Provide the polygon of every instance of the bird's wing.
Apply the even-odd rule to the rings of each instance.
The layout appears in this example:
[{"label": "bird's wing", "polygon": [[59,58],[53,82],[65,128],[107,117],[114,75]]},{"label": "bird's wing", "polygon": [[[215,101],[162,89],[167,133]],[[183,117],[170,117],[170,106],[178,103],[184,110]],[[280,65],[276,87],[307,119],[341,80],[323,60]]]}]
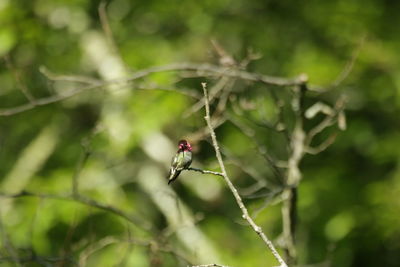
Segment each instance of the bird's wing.
[{"label": "bird's wing", "polygon": [[192,152],[188,151],[190,152],[185,152],[184,155],[184,157],[188,159],[184,165],[183,168],[184,169],[188,168],[191,164],[192,162]]},{"label": "bird's wing", "polygon": [[169,171],[168,178],[169,180],[174,179],[179,175],[181,169],[182,169],[179,165],[179,164],[181,161],[182,153],[178,153],[172,158],[171,162],[171,166]]},{"label": "bird's wing", "polygon": [[172,162],[172,167],[173,167],[180,171],[186,167],[183,165],[184,161],[185,153],[178,153],[174,159],[173,164]]},{"label": "bird's wing", "polygon": [[178,158],[178,154],[174,156],[171,161],[171,168],[174,167],[172,168],[176,168],[179,161]]}]

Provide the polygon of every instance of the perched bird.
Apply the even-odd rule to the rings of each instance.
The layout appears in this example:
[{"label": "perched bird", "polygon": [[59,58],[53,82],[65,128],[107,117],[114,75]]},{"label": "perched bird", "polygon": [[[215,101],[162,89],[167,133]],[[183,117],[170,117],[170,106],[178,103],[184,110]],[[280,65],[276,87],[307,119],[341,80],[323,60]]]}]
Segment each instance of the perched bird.
[{"label": "perched bird", "polygon": [[182,170],[188,168],[190,165],[192,161],[192,148],[190,144],[185,140],[180,140],[178,144],[178,150],[171,163],[171,166],[168,177],[168,185],[172,182],[176,179],[177,179]]}]

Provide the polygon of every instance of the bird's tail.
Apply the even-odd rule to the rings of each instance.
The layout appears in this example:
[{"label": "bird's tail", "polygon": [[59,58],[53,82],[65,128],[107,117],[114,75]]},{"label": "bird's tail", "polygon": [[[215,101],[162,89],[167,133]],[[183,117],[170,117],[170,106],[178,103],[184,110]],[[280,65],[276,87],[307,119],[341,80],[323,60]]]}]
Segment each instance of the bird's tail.
[{"label": "bird's tail", "polygon": [[170,172],[170,174],[168,178],[168,185],[175,180],[176,180],[181,172],[179,169],[179,171],[177,170]]}]

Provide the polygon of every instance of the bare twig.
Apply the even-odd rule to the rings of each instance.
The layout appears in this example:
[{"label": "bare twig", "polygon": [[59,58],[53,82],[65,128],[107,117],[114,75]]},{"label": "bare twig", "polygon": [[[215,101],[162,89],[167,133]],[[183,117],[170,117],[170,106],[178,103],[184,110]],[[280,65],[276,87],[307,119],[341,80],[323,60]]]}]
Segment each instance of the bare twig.
[{"label": "bare twig", "polygon": [[217,172],[206,170],[199,169],[197,168],[190,167],[186,169],[186,170],[198,172],[205,174],[212,174],[218,176],[222,176],[223,178],[223,174],[219,172]]},{"label": "bare twig", "polygon": [[91,151],[89,147],[90,145],[90,137],[83,139],[81,143],[82,147],[82,151],[79,159],[74,173],[72,179],[72,193],[74,196],[78,196],[79,192],[79,176],[83,168],[91,153]]},{"label": "bare twig", "polygon": [[327,139],[317,146],[315,147],[308,146],[305,148],[305,152],[306,152],[309,154],[315,155],[320,153],[325,150],[331,145],[333,144],[336,138],[337,134],[338,133],[332,133]]},{"label": "bare twig", "polygon": [[87,259],[94,253],[112,244],[119,243],[119,240],[113,237],[109,236],[102,239],[95,243],[90,244],[90,246],[80,253],[79,260],[79,266],[86,266]]},{"label": "bare twig", "polygon": [[252,186],[248,187],[248,189],[241,189],[241,195],[249,195],[252,190],[252,189],[257,191],[256,188],[260,189],[267,186],[268,183],[266,179],[254,168],[247,164],[243,164],[243,163],[240,158],[234,156],[228,148],[224,147],[220,148],[220,150],[223,155],[228,158],[227,162],[234,165],[239,168],[250,177],[256,181],[256,183]]},{"label": "bare twig", "polygon": [[247,49],[247,53],[245,58],[238,64],[240,69],[245,69],[251,62],[259,59],[262,58],[262,54],[258,52],[254,52],[252,48],[251,47]]},{"label": "bare twig", "polygon": [[237,65],[237,63],[234,59],[219,43],[216,39],[211,39],[211,43],[215,51],[219,58],[219,63],[223,66],[230,67],[236,65]]},{"label": "bare twig", "polygon": [[279,182],[281,182],[283,175],[277,164],[276,160],[269,154],[265,147],[254,138],[255,134],[254,130],[243,123],[242,123],[234,117],[233,116],[229,116],[229,121],[235,126],[253,142],[255,146],[255,148],[258,152],[268,163],[275,177],[275,179]]},{"label": "bare twig", "polygon": [[[345,101],[343,97],[340,97],[336,102],[334,107],[332,108],[326,105],[323,109],[325,110],[324,114],[326,114],[325,118],[319,123],[315,127],[308,131],[307,135],[304,142],[305,144],[305,152],[315,155],[323,151],[333,143],[336,137],[336,134],[333,134],[320,144],[316,147],[311,147],[311,143],[316,135],[317,135],[327,128],[334,124],[338,122],[339,129],[345,129],[345,126],[342,126],[340,120],[344,120],[344,118],[340,118],[340,116],[344,116],[344,109]],[[317,106],[318,102],[317,104],[312,107]],[[310,114],[313,115],[315,114]]]},{"label": "bare twig", "polygon": [[129,238],[128,240],[120,239],[116,238],[112,236],[108,236],[91,245],[82,252],[79,258],[79,266],[86,266],[87,259],[94,253],[110,245],[115,244],[126,243],[130,245],[137,245],[147,247],[151,250],[153,250],[156,252],[160,251],[160,252],[172,254],[177,258],[181,259],[187,263],[193,262],[180,253],[168,247],[159,244],[153,240],[147,240],[135,239]]},{"label": "bare twig", "polygon": [[91,255],[97,251],[102,249],[107,246],[114,244],[118,244],[125,243],[131,246],[135,245],[138,246],[146,247],[153,252],[157,252],[168,253],[172,255],[177,259],[181,260],[188,264],[193,264],[193,260],[190,259],[178,251],[172,248],[167,244],[165,244],[156,240],[148,239],[142,239],[129,237],[128,239],[120,239],[112,236],[108,236],[95,243],[90,244],[86,249],[82,251],[79,257],[79,266],[86,266],[86,261]]},{"label": "bare twig", "polygon": [[[204,127],[191,134],[187,136],[187,140],[188,139],[193,141],[202,140],[208,135],[208,130],[207,126]],[[224,116],[219,116],[215,118],[214,115],[211,119],[214,126],[214,129],[217,128],[226,122],[227,118]]]},{"label": "bare twig", "polygon": [[97,84],[102,82],[101,80],[90,77],[88,77],[80,75],[62,75],[56,74],[52,72],[42,65],[39,69],[40,73],[46,77],[48,79],[52,81],[59,81],[70,82],[81,83],[90,85]]},{"label": "bare twig", "polygon": [[98,8],[98,12],[102,28],[107,39],[109,45],[115,54],[119,54],[118,51],[114,38],[109,22],[107,14],[106,7],[107,3],[105,1],[101,1]]},{"label": "bare twig", "polygon": [[[210,93],[210,102],[212,102],[217,95],[223,90],[225,86],[229,83],[230,79],[229,77],[223,77],[211,88]],[[198,102],[193,105],[192,106],[189,110],[185,111],[185,113],[184,117],[186,118],[198,111],[204,106],[204,98],[201,98]]]},{"label": "bare twig", "polygon": [[30,110],[38,106],[42,106],[62,101],[89,90],[100,88],[104,86],[103,82],[98,84],[90,85],[75,89],[61,95],[55,95],[38,99],[36,99],[34,103],[28,103],[24,104],[14,107],[6,109],[0,109],[0,116],[9,116],[24,112],[25,111]]},{"label": "bare twig", "polygon": [[276,90],[270,90],[270,93],[277,107],[278,113],[278,122],[274,125],[274,129],[279,132],[282,132],[285,136],[286,139],[289,143],[290,138],[290,134],[289,133],[286,124],[285,126],[284,115],[284,105],[285,105],[283,100],[279,99],[275,91]]},{"label": "bare twig", "polygon": [[197,265],[187,266],[190,267],[230,267],[228,266],[223,265],[212,263],[214,264],[209,264]]},{"label": "bare twig", "polygon": [[6,65],[11,71],[18,86],[18,87],[20,90],[30,103],[34,103],[35,102],[35,98],[34,97],[28,89],[27,87],[22,81],[21,75],[19,71],[15,69],[10,57],[7,55],[4,56],[4,57]]},{"label": "bare twig", "polygon": [[364,35],[359,42],[358,46],[354,50],[349,61],[347,63],[342,71],[335,80],[330,86],[332,88],[336,87],[339,85],[348,77],[352,70],[359,54],[362,49],[362,48],[364,45],[366,37],[366,35]]},{"label": "bare twig", "polygon": [[333,118],[334,118],[334,114],[333,116],[327,116],[317,125],[308,132],[307,137],[305,141],[305,144],[309,146],[311,143],[311,142],[316,135],[321,132],[328,127],[334,124],[335,122]]},{"label": "bare twig", "polygon": [[342,70],[341,71],[332,83],[326,86],[309,86],[309,90],[318,92],[322,93],[323,92],[327,92],[338,87],[344,80],[348,78],[352,71],[359,55],[365,43],[367,36],[365,33],[360,39],[357,45],[353,51],[349,59]]},{"label": "bare twig", "polygon": [[206,83],[202,83],[203,91],[205,98],[205,106],[206,112],[205,119],[209,129],[212,140],[212,142],[216,155],[219,164],[221,169],[222,176],[227,184],[229,188],[234,196],[237,203],[242,212],[242,216],[250,225],[253,229],[261,238],[267,246],[274,256],[279,263],[281,267],[287,267],[287,265],[281,257],[270,240],[267,237],[260,226],[257,225],[250,216],[247,209],[244,204],[237,190],[231,181],[227,174],[225,167],[216,137],[210,118],[210,110],[209,103],[208,94],[206,86]]},{"label": "bare twig", "polygon": [[164,253],[168,253],[174,255],[176,259],[180,259],[184,261],[189,264],[193,263],[193,260],[189,258],[184,254],[180,252],[169,247],[158,247],[158,250]]}]

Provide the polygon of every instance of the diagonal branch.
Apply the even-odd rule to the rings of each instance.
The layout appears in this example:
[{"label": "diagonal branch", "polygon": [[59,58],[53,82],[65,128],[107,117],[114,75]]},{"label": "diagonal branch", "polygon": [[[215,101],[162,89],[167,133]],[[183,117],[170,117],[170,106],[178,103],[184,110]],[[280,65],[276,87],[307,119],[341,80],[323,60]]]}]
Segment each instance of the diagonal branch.
[{"label": "diagonal branch", "polygon": [[107,14],[106,7],[107,3],[105,1],[101,1],[98,7],[98,12],[102,28],[107,39],[108,45],[110,46],[114,53],[118,54],[118,50],[115,41],[109,22]]},{"label": "diagonal branch", "polygon": [[349,75],[350,74],[361,51],[365,43],[366,37],[366,35],[363,35],[360,40],[358,46],[354,50],[349,61],[346,64],[344,68],[335,80],[330,86],[332,88],[339,86]]},{"label": "diagonal branch", "polygon": [[209,102],[207,89],[206,87],[206,83],[202,83],[203,91],[205,98],[205,104],[206,114],[205,119],[209,129],[212,140],[213,147],[214,147],[217,159],[221,169],[221,174],[235,198],[236,201],[243,214],[242,213],[242,217],[249,223],[252,228],[261,238],[267,246],[271,251],[273,255],[280,264],[280,267],[287,267],[287,265],[277,251],[272,243],[267,237],[260,226],[257,225],[250,216],[247,209],[244,204],[237,190],[231,181],[227,174],[220,150],[214,130],[211,123]]},{"label": "diagonal branch", "polygon": [[27,87],[25,83],[23,83],[22,78],[20,73],[15,67],[13,64],[9,55],[5,55],[4,58],[6,65],[10,70],[12,73],[14,77],[14,79],[17,85],[20,90],[30,103],[34,103],[35,102],[35,98],[34,97]]}]

